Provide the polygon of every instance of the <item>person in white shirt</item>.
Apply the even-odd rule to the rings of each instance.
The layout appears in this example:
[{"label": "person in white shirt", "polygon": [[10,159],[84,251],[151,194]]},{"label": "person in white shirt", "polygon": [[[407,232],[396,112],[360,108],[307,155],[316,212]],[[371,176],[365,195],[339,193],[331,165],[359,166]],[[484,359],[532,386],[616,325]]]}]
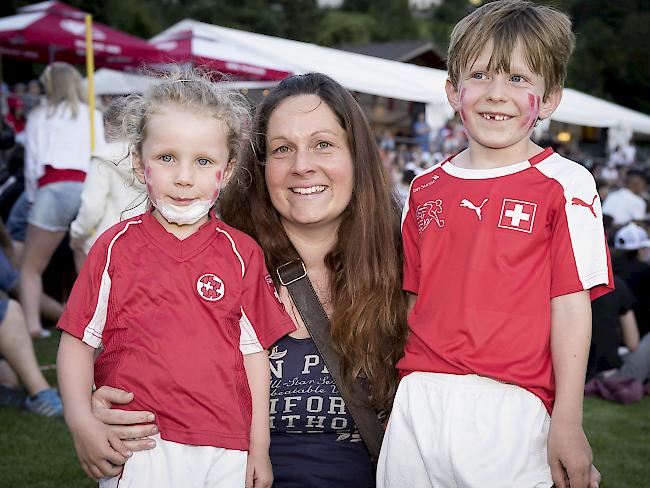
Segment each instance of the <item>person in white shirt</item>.
[{"label": "person in white shirt", "polygon": [[641,172],[632,170],[627,173],[624,187],[618,190],[609,193],[602,206],[603,214],[612,216],[614,226],[622,226],[628,224],[629,222],[643,220],[646,213],[646,202],[643,196],[647,187],[647,181],[645,175]]},{"label": "person in white shirt", "polygon": [[[66,63],[56,62],[47,67],[41,78],[46,92],[46,103],[34,108],[27,119],[25,153],[25,183],[27,199],[31,205],[21,267],[20,300],[23,306],[29,331],[33,338],[48,335],[42,326],[39,311],[39,304],[42,293],[42,275],[56,249],[65,236],[78,211],[81,201],[80,197],[90,158],[90,111],[84,100],[81,76],[72,66]],[[105,142],[101,115],[97,110],[94,114],[95,140],[99,146]]]},{"label": "person in white shirt", "polygon": [[108,106],[104,114],[106,144],[99,147],[93,153],[81,196],[81,206],[77,215],[70,227],[70,247],[74,250],[75,262],[78,273],[93,243],[108,228],[121,221],[140,214],[146,210],[146,187],[134,177],[128,142],[120,136],[123,112],[124,98],[119,98]]}]

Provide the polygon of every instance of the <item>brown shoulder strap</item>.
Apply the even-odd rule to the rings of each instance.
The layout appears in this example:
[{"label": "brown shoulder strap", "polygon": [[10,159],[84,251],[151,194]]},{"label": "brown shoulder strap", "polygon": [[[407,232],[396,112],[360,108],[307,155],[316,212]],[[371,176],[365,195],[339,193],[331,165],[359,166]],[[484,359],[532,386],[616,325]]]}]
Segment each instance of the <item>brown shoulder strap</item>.
[{"label": "brown shoulder strap", "polygon": [[384,430],[374,410],[366,406],[368,397],[363,387],[358,380],[350,387],[342,378],[340,355],[332,347],[329,330],[330,326],[328,318],[319,300],[307,275],[304,263],[300,260],[295,260],[278,267],[276,271],[282,285],[286,286],[297,309],[316,346],[344,399],[348,409],[357,426],[358,430],[372,457],[377,460],[380,451]]}]

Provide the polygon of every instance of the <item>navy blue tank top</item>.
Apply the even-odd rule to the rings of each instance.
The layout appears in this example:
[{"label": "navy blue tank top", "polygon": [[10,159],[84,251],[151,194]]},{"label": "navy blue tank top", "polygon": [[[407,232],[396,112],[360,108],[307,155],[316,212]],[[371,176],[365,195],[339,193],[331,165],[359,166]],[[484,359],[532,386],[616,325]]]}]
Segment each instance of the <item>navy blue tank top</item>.
[{"label": "navy blue tank top", "polygon": [[274,474],[273,488],[366,488],[374,486],[373,470],[369,454],[348,411],[345,403],[311,338],[299,340],[286,335],[274,345],[270,353],[271,377],[270,411],[271,433],[270,455]]}]

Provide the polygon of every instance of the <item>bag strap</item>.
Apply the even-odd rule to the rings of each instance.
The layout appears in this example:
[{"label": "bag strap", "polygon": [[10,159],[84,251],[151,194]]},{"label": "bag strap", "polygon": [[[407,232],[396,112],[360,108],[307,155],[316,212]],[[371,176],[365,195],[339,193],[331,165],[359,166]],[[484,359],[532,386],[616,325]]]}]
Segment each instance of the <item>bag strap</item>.
[{"label": "bag strap", "polygon": [[351,386],[342,377],[340,356],[333,348],[329,331],[330,327],[329,319],[322,306],[307,275],[306,269],[302,260],[294,260],[278,267],[276,272],[282,285],[286,287],[301,317],[343,398],[365,444],[373,459],[378,459],[384,432],[383,427],[379,420],[375,411],[367,406],[368,395],[358,379]]}]

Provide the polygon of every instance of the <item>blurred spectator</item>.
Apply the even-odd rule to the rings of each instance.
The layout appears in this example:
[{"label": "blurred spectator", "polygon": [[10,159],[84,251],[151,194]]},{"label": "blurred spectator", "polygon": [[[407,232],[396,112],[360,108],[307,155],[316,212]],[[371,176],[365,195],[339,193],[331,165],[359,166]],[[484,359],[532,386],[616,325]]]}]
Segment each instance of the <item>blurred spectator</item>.
[{"label": "blurred spectator", "polygon": [[650,331],[650,283],[650,239],[646,230],[633,222],[618,230],[615,236],[614,243],[616,251],[613,255],[612,261],[614,272],[626,282],[636,299],[636,303],[633,308],[636,316],[640,332],[642,336]]},{"label": "blurred spectator", "polygon": [[425,112],[421,112],[417,114],[416,119],[413,124],[412,130],[413,134],[413,139],[415,143],[419,145],[424,152],[429,152],[430,134],[431,130],[426,120],[425,116]]},{"label": "blurred spectator", "polygon": [[614,150],[610,153],[608,161],[607,160],[608,165],[615,167],[618,166],[622,166],[627,165],[626,159],[626,155],[621,146],[616,146]]},{"label": "blurred spectator", "polygon": [[611,190],[611,187],[609,182],[603,179],[598,179],[598,178],[594,181],[596,181],[596,186],[599,197],[601,201],[604,201],[607,197]]},{"label": "blurred spectator", "polygon": [[396,147],[396,144],[393,132],[388,129],[384,129],[381,137],[379,141],[379,146],[380,150],[387,151],[394,151]]},{"label": "blurred spectator", "polygon": [[595,176],[611,184],[616,184],[619,182],[620,174],[615,164],[610,161],[604,166],[598,165],[591,169]]},{"label": "blurred spectator", "polygon": [[133,172],[128,142],[121,136],[122,112],[123,102],[118,99],[109,106],[104,114],[106,144],[99,147],[92,156],[89,170],[81,196],[81,207],[70,228],[70,246],[75,252],[75,262],[78,272],[93,242],[107,229],[121,220],[143,213],[146,209],[146,187],[137,181]]},{"label": "blurred spectator", "polygon": [[646,210],[646,202],[642,196],[646,190],[647,186],[646,177],[642,172],[631,170],[626,174],[624,187],[618,190],[609,193],[607,199],[603,202],[602,209],[603,213],[612,216],[614,220],[614,225],[624,225],[632,221],[640,221],[645,218]]},{"label": "blurred spectator", "polygon": [[2,385],[0,389],[0,405],[23,405],[29,410],[48,417],[57,416],[62,416],[63,408],[57,392],[50,387],[40,370],[37,362],[32,342],[28,334],[23,313],[19,303],[8,297],[8,293],[15,285],[18,278],[18,274],[11,261],[12,245],[2,227],[1,232],[2,236],[0,250],[0,354],[8,364],[3,367],[5,377],[7,373],[7,365],[22,383],[26,390],[24,394],[19,390]]},{"label": "blurred spectator", "polygon": [[5,119],[7,123],[12,129],[14,133],[15,142],[24,145],[25,140],[24,136],[24,132],[26,124],[26,119],[24,107],[24,102],[18,98],[13,98],[8,101],[9,111]]},{"label": "blurred spectator", "polygon": [[414,171],[409,169],[410,170],[406,170],[402,173],[402,177],[400,181],[396,186],[396,191],[401,202],[403,207],[409,195],[410,184],[416,175]]},{"label": "blurred spectator", "polygon": [[620,368],[623,362],[619,354],[619,347],[622,343],[628,351],[635,351],[639,344],[639,332],[633,309],[636,300],[633,294],[623,279],[614,275],[615,288],[612,292],[598,298],[592,302],[592,338],[587,369],[587,380],[593,377],[598,373]]},{"label": "blurred spectator", "polygon": [[[27,200],[31,204],[21,266],[20,300],[24,310],[29,332],[34,338],[46,334],[42,326],[39,311],[42,293],[42,275],[57,248],[65,236],[79,209],[83,184],[90,160],[89,107],[85,104],[81,76],[70,64],[57,62],[47,67],[42,76],[48,103],[35,108],[29,115],[26,129],[25,162],[25,184]],[[97,145],[104,144],[104,132],[100,112],[94,112]]]},{"label": "blurred spectator", "polygon": [[43,97],[40,84],[38,80],[31,80],[27,85],[27,90],[22,96],[25,106],[25,113],[28,114],[36,107],[41,103]]}]

